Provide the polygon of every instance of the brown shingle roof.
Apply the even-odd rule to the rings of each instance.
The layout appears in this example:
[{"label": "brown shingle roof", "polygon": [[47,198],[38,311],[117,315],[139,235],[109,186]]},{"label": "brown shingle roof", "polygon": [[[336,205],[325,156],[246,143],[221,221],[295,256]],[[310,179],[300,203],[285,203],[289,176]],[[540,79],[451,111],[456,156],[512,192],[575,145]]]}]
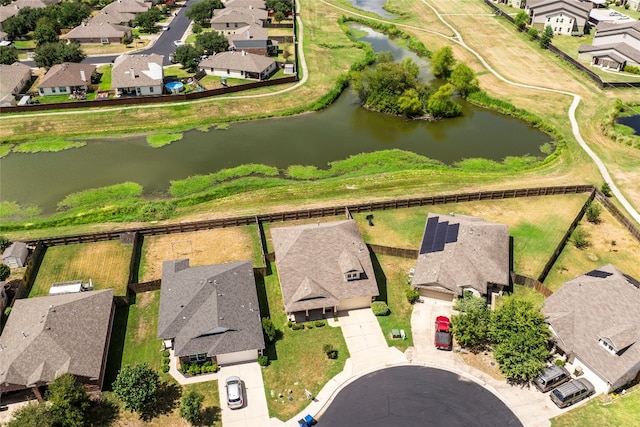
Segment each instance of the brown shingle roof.
[{"label": "brown shingle roof", "polygon": [[88,39],[113,38],[115,37],[122,38],[131,34],[131,28],[126,26],[108,23],[97,23],[95,24],[89,23],[87,24],[76,27],[67,33],[63,38],[72,39]]},{"label": "brown shingle roof", "polygon": [[412,283],[415,286],[447,291],[460,296],[465,287],[473,288],[485,295],[489,283],[505,286],[509,285],[509,231],[507,225],[487,222],[480,218],[461,215],[452,216],[429,213]]},{"label": "brown shingle roof", "polygon": [[275,62],[273,59],[263,56],[245,52],[231,51],[227,51],[209,57],[198,64],[201,69],[211,68],[218,69],[227,69],[261,73],[268,68]]},{"label": "brown shingle roof", "polygon": [[22,81],[31,77],[31,69],[30,67],[19,62],[16,62],[10,65],[0,64],[0,93],[10,93],[16,90],[21,90],[20,86]]},{"label": "brown shingle roof", "polygon": [[26,386],[47,383],[64,373],[69,373],[79,376],[98,379],[101,375],[102,362],[107,342],[113,303],[113,289],[34,298],[22,299],[16,301],[0,338],[0,383],[5,383]]},{"label": "brown shingle roof", "polygon": [[[607,382],[614,384],[631,370],[637,370],[640,362],[640,318],[637,311],[640,306],[640,283],[609,264],[566,282],[558,291],[546,299],[543,311],[558,340],[558,346],[568,353],[572,353]],[[619,354],[612,354],[599,344],[600,338],[606,338],[619,350],[624,350]]]},{"label": "brown shingle roof", "polygon": [[259,24],[268,18],[268,14],[266,10],[260,9],[230,8],[223,9],[218,9],[214,10],[214,15],[211,19],[211,24],[222,23],[244,23],[248,24],[255,23]]},{"label": "brown shingle roof", "polygon": [[[297,226],[272,228],[271,233],[276,256],[276,261],[286,312],[290,313],[304,310],[335,306],[342,300],[367,296],[375,296],[379,294],[372,263],[368,249],[361,236],[354,220],[340,221]],[[361,267],[364,272],[360,279],[347,281],[343,272],[343,268],[352,268],[354,264]],[[350,254],[345,256],[345,250]]]},{"label": "brown shingle roof", "polygon": [[[115,60],[112,72],[112,89],[120,88],[154,86],[163,85],[163,70],[162,66],[164,59],[163,55],[151,54],[141,54],[139,55],[121,55]],[[130,70],[134,71],[133,76]]]},{"label": "brown shingle roof", "polygon": [[[91,76],[96,69],[96,65],[87,64],[73,63],[65,62],[67,63],[57,64],[51,67],[42,80],[39,85],[39,87],[60,87],[83,86],[91,85]],[[84,72],[84,78],[83,80],[82,74]]]}]

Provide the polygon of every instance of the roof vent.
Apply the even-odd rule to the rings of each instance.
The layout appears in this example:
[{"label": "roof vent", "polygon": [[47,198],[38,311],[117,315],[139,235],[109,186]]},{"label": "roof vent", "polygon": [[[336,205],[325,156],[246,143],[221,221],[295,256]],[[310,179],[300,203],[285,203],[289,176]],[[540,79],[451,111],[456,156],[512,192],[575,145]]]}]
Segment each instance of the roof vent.
[{"label": "roof vent", "polygon": [[22,333],[23,338],[26,338],[27,336],[27,335],[23,330]]}]

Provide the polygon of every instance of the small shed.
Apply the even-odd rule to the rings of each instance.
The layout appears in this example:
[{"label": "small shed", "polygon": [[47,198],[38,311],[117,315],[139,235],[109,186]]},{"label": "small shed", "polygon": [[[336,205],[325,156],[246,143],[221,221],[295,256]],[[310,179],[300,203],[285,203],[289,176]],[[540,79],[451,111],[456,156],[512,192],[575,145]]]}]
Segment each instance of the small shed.
[{"label": "small shed", "polygon": [[26,244],[22,242],[14,242],[6,248],[3,253],[2,258],[2,262],[11,268],[17,268],[24,267],[26,262],[27,258],[29,252]]}]

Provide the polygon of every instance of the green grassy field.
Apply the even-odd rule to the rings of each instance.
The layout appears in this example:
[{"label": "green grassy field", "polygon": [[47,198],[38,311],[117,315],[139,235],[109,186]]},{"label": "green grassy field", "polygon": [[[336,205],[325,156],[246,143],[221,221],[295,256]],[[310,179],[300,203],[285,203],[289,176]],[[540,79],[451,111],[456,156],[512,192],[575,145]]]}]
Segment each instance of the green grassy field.
[{"label": "green grassy field", "polygon": [[104,289],[113,288],[115,295],[125,295],[126,289],[131,252],[131,246],[122,244],[118,241],[102,242],[48,247],[36,278],[30,291],[29,297],[43,296],[48,295],[51,283],[75,280],[81,280],[87,284],[91,278],[96,289]]}]

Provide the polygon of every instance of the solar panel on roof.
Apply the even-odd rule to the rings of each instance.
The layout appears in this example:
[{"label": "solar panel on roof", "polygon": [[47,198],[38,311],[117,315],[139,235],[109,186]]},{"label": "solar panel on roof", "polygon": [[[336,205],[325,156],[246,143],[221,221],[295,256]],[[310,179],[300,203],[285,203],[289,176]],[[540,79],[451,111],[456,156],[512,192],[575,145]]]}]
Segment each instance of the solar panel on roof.
[{"label": "solar panel on roof", "polygon": [[587,276],[599,278],[605,278],[610,276],[613,274],[607,272],[595,269],[585,274],[587,275]]},{"label": "solar panel on roof", "polygon": [[437,225],[436,231],[433,243],[430,252],[439,252],[444,250],[445,240],[446,235],[449,224],[447,220]]},{"label": "solar panel on roof", "polygon": [[435,215],[434,217],[428,218],[425,229],[425,233],[423,239],[420,250],[420,254],[429,253],[432,245],[433,239],[435,235],[438,223],[439,217]]},{"label": "solar panel on roof", "polygon": [[447,230],[445,239],[445,243],[452,243],[457,242],[458,235],[459,231],[459,223],[454,223],[456,224],[451,224],[449,225]]}]

